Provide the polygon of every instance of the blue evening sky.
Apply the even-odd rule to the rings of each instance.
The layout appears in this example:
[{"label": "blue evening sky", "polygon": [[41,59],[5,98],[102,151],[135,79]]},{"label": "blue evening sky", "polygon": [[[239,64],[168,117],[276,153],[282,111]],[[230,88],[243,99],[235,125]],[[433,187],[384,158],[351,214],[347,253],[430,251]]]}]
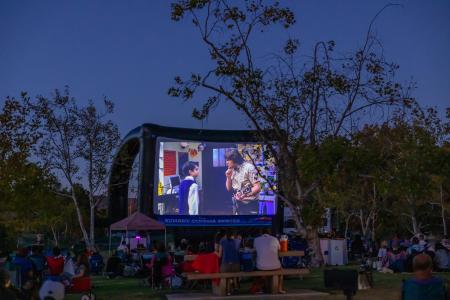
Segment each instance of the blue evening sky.
[{"label": "blue evening sky", "polygon": [[[60,0],[49,1],[45,0],[1,0],[0,8],[0,102],[7,96],[19,96],[21,91],[27,91],[33,96],[39,94],[50,95],[53,89],[70,85],[71,93],[80,100],[92,99],[99,102],[104,94],[116,102],[116,111],[113,118],[119,125],[123,134],[144,122],[183,127],[200,127],[201,123],[191,118],[192,105],[201,102],[183,103],[166,95],[175,75],[187,75],[192,71],[203,71],[209,66],[208,55],[196,32],[189,22],[177,23],[170,20],[170,1],[130,0],[126,1]],[[404,81],[414,78],[419,85],[414,94],[422,104],[436,106],[442,110],[450,104],[450,1],[446,0],[398,0],[402,6],[389,8],[376,22],[375,29],[384,46],[385,56],[400,65],[399,78]],[[282,40],[290,36],[300,38],[303,53],[308,53],[314,43],[320,40],[335,40],[339,51],[346,52],[361,44],[371,18],[389,1],[360,1],[309,0],[305,1],[282,1],[283,5],[291,7],[296,13],[297,23],[290,31],[272,30],[254,42],[261,53],[275,51]],[[246,128],[242,117],[224,104],[214,111],[204,127],[218,129],[233,129]]]}]

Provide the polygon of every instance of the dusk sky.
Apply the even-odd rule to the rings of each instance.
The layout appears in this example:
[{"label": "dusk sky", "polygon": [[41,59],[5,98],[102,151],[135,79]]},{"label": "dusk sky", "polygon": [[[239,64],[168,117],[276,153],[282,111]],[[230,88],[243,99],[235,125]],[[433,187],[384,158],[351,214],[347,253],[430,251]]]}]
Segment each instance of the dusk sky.
[{"label": "dusk sky", "polygon": [[[65,1],[1,0],[0,5],[0,98],[3,103],[6,96],[19,96],[21,91],[28,91],[32,97],[38,94],[50,95],[53,89],[69,85],[73,96],[82,101],[89,99],[99,102],[104,95],[116,102],[116,109],[113,119],[118,123],[122,134],[143,123],[153,123],[170,126],[185,127],[200,127],[201,123],[191,117],[192,106],[200,101],[184,104],[179,100],[167,96],[167,90],[172,83],[174,75],[187,75],[192,71],[203,71],[209,66],[208,54],[190,22],[174,23],[170,18],[170,1],[131,0],[127,1],[103,1],[81,0]],[[391,7],[376,21],[375,30],[383,43],[386,58],[400,65],[399,78],[403,83],[413,78],[419,86],[414,95],[422,104],[436,106],[442,110],[450,104],[450,0],[414,1],[396,1],[403,6]],[[283,6],[289,6],[296,14],[297,24],[290,31],[278,30],[269,31],[254,43],[260,53],[275,51],[288,36],[297,37],[301,44],[301,50],[304,54],[311,53],[312,44],[320,40],[336,40],[338,51],[346,52],[354,49],[361,44],[371,19],[388,1],[339,1],[281,1]],[[210,117],[203,127],[214,129],[242,129],[246,126],[242,117],[234,113],[228,104],[222,104]]]}]

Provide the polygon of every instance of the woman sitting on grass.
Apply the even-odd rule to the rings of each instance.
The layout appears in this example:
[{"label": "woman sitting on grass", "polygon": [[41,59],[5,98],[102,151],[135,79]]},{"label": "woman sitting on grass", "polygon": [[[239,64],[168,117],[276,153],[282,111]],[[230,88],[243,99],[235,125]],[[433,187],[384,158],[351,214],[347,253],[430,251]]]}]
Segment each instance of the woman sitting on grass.
[{"label": "woman sitting on grass", "polygon": [[450,268],[449,263],[449,254],[447,248],[442,245],[441,243],[437,243],[436,246],[434,261],[436,271],[440,272],[444,272],[449,270]]},{"label": "woman sitting on grass", "polygon": [[77,278],[88,277],[89,277],[89,263],[87,255],[84,253],[79,255],[77,261],[75,270],[75,274],[73,275],[72,280]]},{"label": "woman sitting on grass", "polygon": [[70,286],[70,290],[74,292],[80,292],[89,290],[91,287],[91,283],[89,265],[88,257],[86,253],[83,253],[78,256],[77,262],[75,265],[75,274],[71,277]]}]

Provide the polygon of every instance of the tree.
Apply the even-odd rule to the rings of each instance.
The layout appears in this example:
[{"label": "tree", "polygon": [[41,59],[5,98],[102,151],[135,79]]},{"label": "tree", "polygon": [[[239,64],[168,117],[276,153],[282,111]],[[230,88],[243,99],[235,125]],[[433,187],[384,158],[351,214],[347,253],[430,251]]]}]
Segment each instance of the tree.
[{"label": "tree", "polygon": [[5,230],[8,234],[3,237],[12,236],[16,238],[19,233],[46,233],[50,227],[53,232],[57,229],[54,225],[56,220],[66,224],[66,227],[70,226],[70,214],[66,199],[61,199],[51,192],[59,184],[55,178],[34,161],[32,155],[36,144],[42,135],[39,131],[39,121],[32,113],[31,101],[26,93],[22,93],[20,98],[6,97],[0,115],[0,208],[0,218]]},{"label": "tree", "polygon": [[19,196],[15,191],[18,183],[25,180],[29,177],[29,173],[24,171],[27,169],[28,159],[33,148],[33,145],[39,136],[36,131],[36,120],[29,117],[29,108],[28,106],[29,98],[26,93],[22,93],[19,99],[8,97],[4,100],[0,113],[0,215],[0,228],[2,238],[0,250],[11,250],[14,243],[16,231],[14,227],[9,226],[9,221],[14,219],[14,212],[11,208],[20,201]]},{"label": "tree", "polygon": [[440,208],[444,236],[448,236],[447,212],[450,208],[449,196],[450,188],[450,108],[447,108],[446,120],[441,120],[437,115],[437,111],[433,109],[429,111],[429,118],[428,124],[432,124],[432,132],[436,139],[437,146],[436,151],[435,171],[435,175],[433,178],[433,185],[435,188],[435,193],[433,193],[433,198],[439,200],[433,201],[429,204],[437,204]]},{"label": "tree", "polygon": [[447,211],[450,210],[449,192],[450,190],[450,180],[449,176],[450,172],[450,150],[448,146],[445,146],[439,151],[442,156],[440,160],[439,160],[441,168],[439,174],[433,178],[433,185],[435,188],[434,192],[432,195],[432,201],[430,201],[430,205],[437,205],[440,209],[440,216],[442,224],[443,232],[443,236],[448,236],[448,215]]},{"label": "tree", "polygon": [[20,233],[49,233],[53,240],[54,244],[57,246],[60,240],[60,236],[69,234],[69,229],[77,222],[73,220],[74,210],[67,198],[56,195],[53,191],[58,189],[58,183],[55,178],[37,164],[30,163],[23,169],[24,174],[20,180],[16,181],[7,205],[6,210],[10,217],[3,220],[9,227]]},{"label": "tree", "polygon": [[[8,97],[5,100],[0,113],[0,199],[9,199],[13,196],[12,192],[15,182],[19,181],[26,173],[24,169],[28,163],[28,159],[33,150],[33,146],[40,137],[39,131],[35,130],[39,127],[36,119],[31,117],[29,103],[30,99],[26,93],[22,93],[20,99]],[[4,200],[0,202],[0,208],[9,202]]]},{"label": "tree", "polygon": [[375,225],[380,208],[380,199],[375,187],[378,174],[382,172],[385,159],[384,153],[377,143],[375,126],[368,126],[348,137],[331,137],[323,141],[319,146],[314,149],[303,148],[298,150],[298,155],[302,157],[300,168],[304,178],[312,177],[320,180],[320,184],[313,193],[316,202],[320,203],[319,207],[327,207],[334,208],[339,216],[344,218],[344,236],[346,236],[352,220],[358,220],[360,230],[363,235],[375,239]]},{"label": "tree", "polygon": [[429,136],[418,128],[410,127],[405,124],[398,124],[392,129],[393,153],[396,153],[384,178],[388,193],[395,196],[398,200],[396,209],[401,215],[410,219],[411,223],[410,231],[414,234],[421,232],[421,229],[424,224],[419,220],[417,215],[419,206],[425,204],[427,198],[431,193],[431,184],[430,169],[432,161],[432,147],[434,147],[433,141],[427,140]]},{"label": "tree", "polygon": [[377,210],[377,200],[372,191],[372,176],[367,174],[372,174],[372,169],[378,164],[374,161],[373,152],[368,152],[366,148],[358,142],[357,137],[353,135],[352,139],[343,139],[338,143],[332,143],[328,142],[323,144],[327,145],[328,151],[333,151],[335,154],[331,156],[322,150],[319,154],[322,159],[326,161],[332,158],[329,172],[323,174],[320,186],[317,190],[319,194],[319,199],[323,199],[323,206],[335,208],[341,217],[342,215],[345,220],[345,231],[344,236],[347,236],[349,224],[352,218],[357,218],[359,222],[362,235],[367,237],[376,216]]},{"label": "tree", "polygon": [[114,151],[118,145],[120,138],[118,127],[110,120],[104,120],[107,115],[113,113],[114,106],[112,102],[105,99],[106,112],[99,112],[91,100],[86,107],[79,109],[77,114],[79,121],[79,137],[77,145],[77,149],[82,159],[87,166],[85,173],[87,176],[87,186],[90,210],[90,239],[93,244],[95,240],[95,210],[97,206],[102,198],[97,196],[105,191],[106,187],[106,181],[108,178],[108,167],[112,162]]},{"label": "tree", "polygon": [[[446,147],[448,140],[448,123],[438,117],[436,109],[430,108],[425,110],[414,104],[413,109],[405,112],[399,112],[393,120],[380,124],[368,125],[343,142],[335,141],[331,147],[334,151],[323,151],[323,146],[331,142],[323,143],[313,166],[312,170],[319,170],[321,164],[329,160],[331,164],[339,162],[338,167],[328,174],[323,173],[321,185],[318,189],[327,206],[336,208],[346,220],[346,229],[351,217],[358,217],[361,231],[366,236],[370,230],[374,241],[377,229],[381,229],[384,234],[393,234],[407,230],[415,234],[425,229],[429,230],[437,216],[435,208],[439,207],[444,233],[446,229],[446,213],[447,205],[445,188],[448,183],[449,156]],[[391,231],[387,230],[390,223]]]},{"label": "tree", "polygon": [[[311,58],[307,59],[299,55],[299,40],[287,39],[281,54],[273,54],[272,63],[257,61],[252,41],[255,35],[277,25],[287,29],[295,23],[294,13],[288,8],[281,7],[278,2],[246,1],[238,4],[220,0],[175,1],[172,5],[172,20],[177,22],[189,18],[199,33],[201,40],[209,52],[213,68],[204,74],[192,73],[189,79],[175,78],[175,85],[168,90],[169,95],[188,101],[197,95],[206,97],[201,108],[193,111],[194,118],[203,119],[221,102],[229,103],[243,113],[251,127],[258,132],[258,138],[268,146],[268,155],[274,158],[280,174],[280,192],[277,196],[292,210],[298,229],[306,225],[302,217],[313,211],[316,225],[322,213],[314,193],[320,184],[321,174],[304,179],[301,168],[303,156],[298,156],[297,148],[309,148],[313,151],[327,138],[347,135],[368,121],[367,116],[379,117],[389,106],[410,104],[409,86],[404,88],[394,79],[398,65],[386,61],[382,53],[381,43],[372,33],[373,19],[361,47],[349,55],[339,55],[334,52],[335,41],[319,42],[313,47]],[[321,259],[317,234],[313,235],[313,245],[319,264]]]},{"label": "tree", "polygon": [[[424,110],[414,103],[411,110],[397,113],[393,119],[382,124],[368,127],[356,136],[360,146],[367,149],[367,154],[378,158],[372,161],[372,170],[367,173],[373,180],[377,187],[377,196],[380,204],[378,208],[392,218],[396,218],[399,224],[407,220],[409,231],[415,234],[421,232],[425,227],[430,225],[430,218],[435,216],[431,205],[441,204],[441,200],[431,200],[437,193],[440,183],[445,182],[445,171],[448,159],[444,150],[445,141],[449,139],[443,122],[437,115],[437,111],[431,108]],[[445,220],[445,207],[442,216]],[[439,195],[433,198],[439,199]]]},{"label": "tree", "polygon": [[[104,119],[113,112],[113,103],[105,99],[105,112],[99,112],[91,101],[86,107],[79,107],[74,98],[70,96],[68,88],[62,93],[57,89],[51,99],[39,95],[37,102],[33,106],[36,114],[42,122],[41,127],[43,138],[40,144],[38,153],[45,167],[53,172],[57,176],[62,176],[66,182],[68,188],[67,193],[55,192],[61,196],[70,198],[74,204],[75,209],[83,239],[88,247],[93,247],[95,243],[94,229],[95,223],[95,208],[98,204],[98,195],[105,192],[105,185],[108,175],[107,169],[119,140],[118,128],[112,121]],[[80,195],[75,191],[78,185],[87,186],[89,197],[90,216],[89,221],[90,234],[87,232],[80,203]]]}]

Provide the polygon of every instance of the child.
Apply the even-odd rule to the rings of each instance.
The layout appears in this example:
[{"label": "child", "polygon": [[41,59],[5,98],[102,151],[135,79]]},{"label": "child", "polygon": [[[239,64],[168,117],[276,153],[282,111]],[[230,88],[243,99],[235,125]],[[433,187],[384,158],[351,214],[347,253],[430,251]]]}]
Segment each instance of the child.
[{"label": "child", "polygon": [[252,247],[252,241],[248,239],[245,242],[243,251],[241,251],[241,265],[242,271],[246,272],[250,272],[254,270],[255,265],[254,264],[254,256],[255,252],[253,248]]},{"label": "child", "polygon": [[378,254],[378,264],[377,268],[380,272],[383,268],[385,268],[389,267],[389,263],[387,246],[388,244],[386,240],[383,240],[379,249]]},{"label": "child", "polygon": [[198,215],[199,198],[198,185],[195,181],[195,179],[199,174],[199,168],[197,163],[191,161],[187,161],[182,168],[182,173],[186,176],[180,185],[179,192],[179,215]]}]

